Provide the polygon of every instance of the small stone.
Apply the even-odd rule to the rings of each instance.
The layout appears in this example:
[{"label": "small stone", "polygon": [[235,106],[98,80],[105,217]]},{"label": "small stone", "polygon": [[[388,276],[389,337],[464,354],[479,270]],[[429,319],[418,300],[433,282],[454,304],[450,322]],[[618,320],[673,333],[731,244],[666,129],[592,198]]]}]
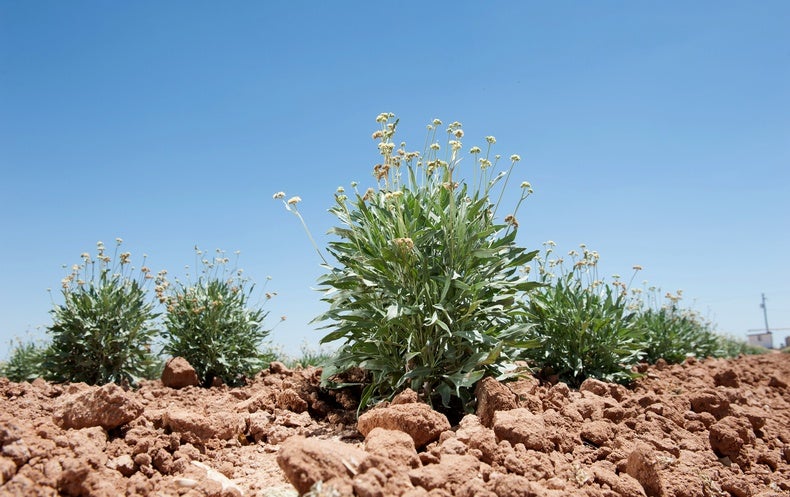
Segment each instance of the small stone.
[{"label": "small stone", "polygon": [[161,376],[161,380],[164,386],[177,389],[183,388],[189,386],[198,386],[200,381],[195,370],[184,357],[173,357],[167,361]]}]

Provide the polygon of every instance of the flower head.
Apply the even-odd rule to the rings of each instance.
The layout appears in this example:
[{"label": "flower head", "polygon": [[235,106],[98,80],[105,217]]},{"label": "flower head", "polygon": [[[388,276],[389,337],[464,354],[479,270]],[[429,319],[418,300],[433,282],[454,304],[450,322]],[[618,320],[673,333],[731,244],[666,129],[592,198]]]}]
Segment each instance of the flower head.
[{"label": "flower head", "polygon": [[275,199],[281,199],[285,197],[285,193],[281,191],[274,194],[273,194],[272,198]]},{"label": "flower head", "polygon": [[512,154],[510,158],[512,162],[517,162],[521,160],[520,156],[516,154]]},{"label": "flower head", "polygon": [[494,136],[486,136],[485,139],[489,144],[493,144],[496,143],[496,140]]},{"label": "flower head", "polygon": [[287,204],[290,205],[294,205],[302,201],[302,200],[299,196],[295,196],[288,199]]}]

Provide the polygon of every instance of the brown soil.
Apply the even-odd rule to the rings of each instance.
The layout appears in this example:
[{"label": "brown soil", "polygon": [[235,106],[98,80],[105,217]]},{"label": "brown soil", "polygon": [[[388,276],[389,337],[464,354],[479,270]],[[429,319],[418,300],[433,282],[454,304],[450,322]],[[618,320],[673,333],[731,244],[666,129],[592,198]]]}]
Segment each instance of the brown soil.
[{"label": "brown soil", "polygon": [[589,380],[575,391],[562,384],[542,384],[532,377],[504,385],[488,379],[478,385],[479,411],[451,427],[444,416],[416,402],[413,392],[405,392],[388,405],[375,408],[355,421],[355,397],[349,392],[325,392],[318,387],[320,370],[289,370],[277,362],[242,388],[169,388],[160,381],[144,381],[137,390],[125,391],[114,385],[93,388],[83,384],[12,383],[0,378],[0,496],[294,496],[313,487],[313,495],[402,496],[530,496],[534,495],[639,496],[790,496],[790,355],[770,354],[728,360],[708,360],[671,366],[663,364],[643,368],[644,377],[631,388]]}]

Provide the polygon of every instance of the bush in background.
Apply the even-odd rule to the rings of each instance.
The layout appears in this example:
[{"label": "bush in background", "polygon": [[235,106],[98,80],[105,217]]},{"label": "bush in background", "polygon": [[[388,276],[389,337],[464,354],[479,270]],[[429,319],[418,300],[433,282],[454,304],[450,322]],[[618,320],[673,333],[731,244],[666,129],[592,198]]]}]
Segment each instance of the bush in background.
[{"label": "bush in background", "polygon": [[[156,294],[166,307],[163,333],[165,354],[184,357],[195,369],[204,386],[211,386],[215,378],[221,378],[227,385],[242,385],[247,377],[252,376],[275,358],[261,349],[262,342],[271,332],[264,328],[264,320],[267,314],[261,307],[250,302],[254,286],[243,274],[241,269],[228,268],[229,260],[220,249],[212,260],[207,259],[202,251],[195,247],[200,272],[195,282],[176,280],[173,286],[164,277],[157,280]],[[267,299],[274,295],[266,293]]]},{"label": "bush in background", "polygon": [[44,375],[42,364],[44,354],[46,350],[46,346],[32,341],[24,342],[19,341],[11,346],[8,360],[4,362],[0,363],[0,377],[5,377],[12,381],[16,382],[31,381]]},{"label": "bush in background", "polygon": [[104,244],[98,241],[96,257],[86,253],[81,254],[81,263],[73,265],[71,273],[61,281],[64,304],[56,305],[52,311],[53,323],[47,330],[52,342],[43,355],[42,366],[47,379],[57,382],[84,382],[89,384],[122,383],[133,384],[149,366],[153,359],[150,350],[152,339],[156,334],[154,304],[146,298],[145,285],[153,277],[145,264],[145,257],[139,271],[131,266],[130,253],[118,253],[123,240],[117,239],[113,257],[106,255]]},{"label": "bush in background", "polygon": [[538,347],[527,350],[525,356],[546,375],[555,375],[572,385],[576,386],[589,377],[615,382],[629,382],[634,376],[631,367],[641,359],[643,347],[641,333],[634,321],[635,317],[627,295],[627,286],[616,278],[610,285],[597,277],[598,254],[582,245],[582,254],[570,251],[571,268],[567,269],[562,258],[552,258],[555,244],[550,241],[544,244],[546,248],[544,255],[536,260],[539,281],[546,285],[529,296],[526,320],[533,325],[526,334],[538,343]]}]

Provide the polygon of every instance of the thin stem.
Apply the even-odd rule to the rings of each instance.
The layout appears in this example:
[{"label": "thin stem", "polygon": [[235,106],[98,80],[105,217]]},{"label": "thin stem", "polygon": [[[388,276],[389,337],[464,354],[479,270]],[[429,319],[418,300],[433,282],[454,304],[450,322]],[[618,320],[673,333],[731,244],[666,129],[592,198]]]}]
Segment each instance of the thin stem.
[{"label": "thin stem", "polygon": [[299,218],[299,219],[308,237],[314,248],[326,266],[329,266],[329,264],[322,254],[310,231],[303,218],[294,205],[292,212]]}]

